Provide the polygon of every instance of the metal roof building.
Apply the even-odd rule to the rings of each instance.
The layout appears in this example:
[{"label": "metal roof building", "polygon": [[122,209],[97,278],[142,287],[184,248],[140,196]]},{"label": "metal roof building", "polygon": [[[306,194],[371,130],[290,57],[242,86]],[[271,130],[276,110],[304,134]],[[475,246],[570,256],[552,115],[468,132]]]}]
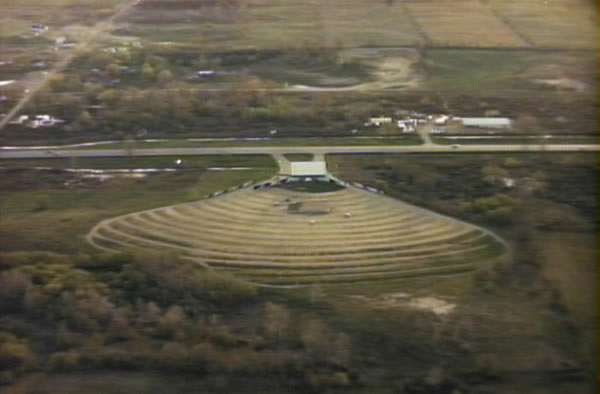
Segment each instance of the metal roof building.
[{"label": "metal roof building", "polygon": [[469,127],[478,127],[501,128],[508,128],[512,127],[512,121],[508,118],[498,118],[478,117],[476,118],[466,117],[464,118],[460,118],[464,126]]},{"label": "metal roof building", "polygon": [[295,176],[327,176],[327,169],[325,161],[307,161],[305,162],[286,162],[282,163],[280,172],[282,175]]}]

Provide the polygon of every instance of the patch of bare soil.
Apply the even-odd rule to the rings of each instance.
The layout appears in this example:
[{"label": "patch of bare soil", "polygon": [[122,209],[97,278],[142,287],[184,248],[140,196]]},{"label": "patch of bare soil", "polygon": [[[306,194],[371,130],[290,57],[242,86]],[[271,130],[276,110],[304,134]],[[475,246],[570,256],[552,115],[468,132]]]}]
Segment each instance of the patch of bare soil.
[{"label": "patch of bare soil", "polygon": [[418,297],[414,297],[407,293],[388,293],[373,297],[369,297],[361,295],[353,295],[348,297],[355,302],[367,304],[376,309],[394,309],[403,308],[418,309],[431,312],[437,315],[446,315],[452,313],[457,305],[439,297],[428,296]]}]

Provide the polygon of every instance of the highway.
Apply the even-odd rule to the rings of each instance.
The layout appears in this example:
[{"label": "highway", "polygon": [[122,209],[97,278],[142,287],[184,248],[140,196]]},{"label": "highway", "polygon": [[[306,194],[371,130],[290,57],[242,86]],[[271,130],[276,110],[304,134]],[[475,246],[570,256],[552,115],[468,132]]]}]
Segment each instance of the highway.
[{"label": "highway", "polygon": [[293,146],[209,147],[179,148],[143,148],[130,150],[124,149],[67,149],[29,150],[25,149],[0,151],[0,159],[56,158],[61,157],[124,157],[147,156],[176,156],[209,155],[266,154],[277,156],[284,154],[303,153],[308,153],[320,156],[328,154],[365,154],[398,153],[473,153],[496,152],[558,152],[581,151],[600,151],[600,145],[592,144],[570,145],[563,144],[543,145],[526,144],[520,145],[492,144],[484,145],[443,145],[428,144],[424,145],[410,145],[326,146]]}]

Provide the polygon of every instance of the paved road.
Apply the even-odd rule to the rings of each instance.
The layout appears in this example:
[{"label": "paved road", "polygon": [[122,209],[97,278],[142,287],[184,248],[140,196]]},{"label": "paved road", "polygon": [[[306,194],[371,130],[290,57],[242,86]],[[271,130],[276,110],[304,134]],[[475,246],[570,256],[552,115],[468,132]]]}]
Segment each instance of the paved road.
[{"label": "paved road", "polygon": [[317,155],[334,154],[383,153],[452,153],[468,152],[472,153],[481,152],[534,152],[589,151],[600,151],[600,145],[587,144],[583,145],[495,145],[413,145],[409,146],[399,145],[373,146],[269,146],[237,147],[209,147],[187,148],[159,148],[137,149],[130,151],[123,149],[69,149],[37,150],[20,150],[0,151],[0,159],[50,158],[55,157],[117,157],[140,156],[173,156],[226,154],[230,155],[241,154],[267,154],[276,156],[288,153],[309,153]]}]

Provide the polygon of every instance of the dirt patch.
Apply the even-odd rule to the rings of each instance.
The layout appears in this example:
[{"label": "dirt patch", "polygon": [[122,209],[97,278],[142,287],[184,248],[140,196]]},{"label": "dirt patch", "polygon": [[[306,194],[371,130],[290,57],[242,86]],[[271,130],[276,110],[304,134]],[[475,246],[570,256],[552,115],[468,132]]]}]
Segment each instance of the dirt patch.
[{"label": "dirt patch", "polygon": [[394,309],[403,308],[418,309],[432,312],[437,315],[446,315],[452,313],[456,307],[456,304],[449,302],[442,298],[430,296],[418,297],[414,297],[407,293],[388,293],[373,297],[369,297],[361,295],[354,295],[347,297],[355,302],[368,304],[372,307],[378,309]]},{"label": "dirt patch", "polygon": [[422,81],[422,77],[414,72],[413,64],[418,60],[418,54],[412,50],[365,49],[351,49],[340,52],[340,58],[347,62],[357,62],[363,64],[372,70],[370,74],[370,81],[350,86],[336,87],[297,85],[290,86],[290,89],[299,90],[318,90],[325,89],[334,91],[339,90],[369,90],[411,88],[418,87]]}]

